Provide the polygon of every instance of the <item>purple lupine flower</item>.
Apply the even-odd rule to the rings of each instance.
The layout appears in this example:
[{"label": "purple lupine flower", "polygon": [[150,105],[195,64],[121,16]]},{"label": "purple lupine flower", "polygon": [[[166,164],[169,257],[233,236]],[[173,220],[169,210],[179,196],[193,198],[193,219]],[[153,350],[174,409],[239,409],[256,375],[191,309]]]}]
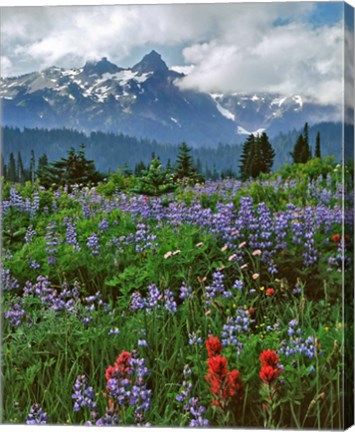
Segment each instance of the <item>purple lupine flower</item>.
[{"label": "purple lupine flower", "polygon": [[36,231],[34,229],[32,225],[30,225],[27,230],[25,236],[25,241],[26,243],[30,243],[35,235],[36,235]]},{"label": "purple lupine flower", "polygon": [[80,248],[77,238],[76,228],[74,222],[71,220],[70,219],[67,223],[66,234],[66,243],[69,245],[73,245],[75,250],[79,252]]},{"label": "purple lupine flower", "polygon": [[177,306],[173,293],[169,289],[165,289],[164,292],[164,298],[163,298],[165,303],[164,306],[166,310],[170,313],[176,313],[177,311]]},{"label": "purple lupine flower", "polygon": [[147,226],[146,224],[142,223],[138,223],[136,227],[136,231],[134,240],[136,245],[136,252],[142,252],[150,248],[155,248],[158,246],[155,242],[157,237],[151,233],[151,231]]},{"label": "purple lupine flower", "polygon": [[41,265],[35,260],[33,259],[29,261],[29,268],[33,270],[37,270],[37,269],[41,268]]},{"label": "purple lupine flower", "polygon": [[[104,417],[98,419],[95,424],[97,426],[118,426],[120,418],[118,413],[107,409]],[[87,422],[86,425],[92,426],[91,422]]]},{"label": "purple lupine flower", "polygon": [[225,290],[224,283],[224,275],[218,270],[212,274],[212,281],[211,285],[207,286],[206,287],[206,304],[207,306],[211,304],[211,300],[209,299],[212,299],[216,297],[220,294],[224,296],[224,297],[228,297],[229,296]]},{"label": "purple lupine flower", "polygon": [[145,414],[150,408],[151,402],[152,392],[147,388],[146,379],[150,374],[150,372],[145,365],[145,359],[139,357],[139,352],[134,350],[129,360],[129,379],[124,375],[123,377],[117,370],[117,373],[113,373],[110,379],[108,379],[106,388],[110,396],[121,406],[125,406],[128,404],[134,407],[134,411],[135,421],[137,425],[143,425]]},{"label": "purple lupine flower", "polygon": [[82,408],[87,407],[92,411],[96,411],[95,393],[92,387],[88,385],[88,378],[84,375],[79,375],[77,378],[75,383],[73,387],[73,393],[71,398],[75,400],[74,407],[74,411],[80,411]]},{"label": "purple lupine flower", "polygon": [[180,288],[180,293],[179,298],[183,299],[184,300],[188,299],[188,300],[192,299],[193,295],[193,292],[191,287],[186,285],[184,282]]},{"label": "purple lupine flower", "polygon": [[58,236],[56,233],[57,225],[55,222],[51,222],[47,225],[46,230],[46,251],[48,255],[47,260],[48,260],[48,264],[53,265],[55,265],[57,261],[57,256],[56,258],[57,251],[57,247],[59,243]]},{"label": "purple lupine flower", "polygon": [[106,218],[105,218],[98,224],[98,228],[103,231],[105,231],[109,229],[109,224]]},{"label": "purple lupine flower", "polygon": [[8,303],[8,310],[6,311],[4,316],[10,326],[15,327],[19,327],[23,322],[27,314],[24,308],[22,299],[19,297],[15,297],[13,300]]},{"label": "purple lupine flower", "polygon": [[32,219],[39,211],[40,209],[40,199],[39,192],[36,190],[33,195],[33,197],[30,208],[30,215]]},{"label": "purple lupine flower", "polygon": [[250,318],[250,314],[245,310],[241,308],[236,310],[236,314],[235,318],[227,317],[227,322],[223,327],[223,331],[221,336],[222,346],[235,346],[237,350],[237,355],[239,356],[243,348],[243,344],[238,340],[240,334],[249,332],[249,326],[252,321]]},{"label": "purple lupine flower", "polygon": [[206,409],[205,407],[200,405],[198,397],[194,397],[189,399],[189,410],[193,418],[190,422],[189,426],[192,427],[208,427],[209,425],[208,419],[207,419],[202,416],[206,413]]},{"label": "purple lupine flower", "polygon": [[183,373],[184,379],[179,393],[175,399],[178,403],[182,405],[184,412],[189,412],[192,418],[191,418],[189,426],[192,427],[208,427],[209,424],[207,419],[203,418],[203,416],[206,410],[204,406],[201,406],[198,397],[192,397],[191,395],[193,388],[191,379],[192,372],[188,365],[185,365]]},{"label": "purple lupine flower", "polygon": [[243,281],[239,280],[236,280],[233,285],[232,288],[233,289],[240,290],[238,291],[242,290],[243,286]]},{"label": "purple lupine flower", "polygon": [[142,339],[138,340],[138,346],[144,347],[148,347],[148,344],[146,340],[145,339]]},{"label": "purple lupine flower", "polygon": [[130,309],[133,310],[137,310],[144,309],[146,304],[145,299],[143,299],[141,294],[140,293],[136,291],[137,292],[133,292],[131,296]]},{"label": "purple lupine flower", "polygon": [[295,327],[289,327],[289,329],[292,328],[293,332],[288,332],[289,336],[289,341],[284,340],[280,343],[281,347],[278,351],[280,354],[284,354],[287,358],[295,355],[299,355],[304,356],[312,360],[316,354],[316,342],[314,337],[310,336],[306,339],[300,336],[302,333],[301,329]]},{"label": "purple lupine flower", "polygon": [[97,235],[98,234],[92,233],[87,239],[87,243],[86,243],[88,248],[91,249],[91,254],[95,256],[95,255],[99,255],[99,239]]},{"label": "purple lupine flower", "polygon": [[48,418],[47,413],[43,412],[43,411],[40,405],[36,403],[36,404],[32,405],[30,412],[27,417],[26,422],[27,425],[43,425],[47,424]]},{"label": "purple lupine flower", "polygon": [[117,328],[113,328],[111,329],[110,329],[108,334],[109,336],[114,335],[118,335],[120,334],[120,330]]},{"label": "purple lupine flower", "polygon": [[149,312],[157,306],[159,308],[158,301],[162,299],[162,296],[159,290],[155,284],[152,284],[148,286],[148,296],[146,300],[146,311]]},{"label": "purple lupine flower", "polygon": [[3,291],[15,290],[19,288],[19,284],[18,280],[11,275],[10,269],[6,269],[6,271],[3,267],[1,270],[1,286]]},{"label": "purple lupine flower", "polygon": [[204,342],[202,338],[198,336],[194,333],[189,334],[189,345],[202,344]]}]

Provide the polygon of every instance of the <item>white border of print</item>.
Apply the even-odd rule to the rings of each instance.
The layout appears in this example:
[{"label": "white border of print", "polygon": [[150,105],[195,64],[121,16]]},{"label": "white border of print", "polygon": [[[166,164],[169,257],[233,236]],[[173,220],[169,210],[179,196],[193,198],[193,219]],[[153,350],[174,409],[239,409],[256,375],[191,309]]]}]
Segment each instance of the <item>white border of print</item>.
[{"label": "white border of print", "polygon": [[[0,0],[0,7],[9,6],[65,6],[82,5],[86,6],[93,5],[102,5],[147,4],[174,4],[181,3],[179,4],[194,3],[232,3],[265,2],[269,3],[273,0],[233,0],[235,1],[227,0],[176,0],[172,1],[166,0],[105,0],[103,1],[93,0],[28,0]],[[336,1],[341,2],[338,0],[296,0],[302,2],[327,2]],[[355,8],[355,0],[347,0],[346,2]],[[295,2],[295,0],[282,0],[285,2]]]}]

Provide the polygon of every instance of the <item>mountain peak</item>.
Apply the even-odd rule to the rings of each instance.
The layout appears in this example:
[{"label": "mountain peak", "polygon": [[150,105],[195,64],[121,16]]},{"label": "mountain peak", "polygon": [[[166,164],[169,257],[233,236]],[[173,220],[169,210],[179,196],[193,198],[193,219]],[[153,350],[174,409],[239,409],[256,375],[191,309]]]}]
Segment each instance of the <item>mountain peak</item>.
[{"label": "mountain peak", "polygon": [[97,75],[102,75],[105,73],[115,73],[119,71],[120,69],[119,67],[109,61],[108,61],[107,57],[102,57],[101,60],[97,61],[87,61],[83,69],[84,73],[88,75],[96,74]]},{"label": "mountain peak", "polygon": [[154,50],[152,50],[149,54],[145,55],[141,61],[134,66],[133,66],[132,70],[140,73],[153,72],[166,72],[169,70],[165,62],[162,60],[161,55]]}]

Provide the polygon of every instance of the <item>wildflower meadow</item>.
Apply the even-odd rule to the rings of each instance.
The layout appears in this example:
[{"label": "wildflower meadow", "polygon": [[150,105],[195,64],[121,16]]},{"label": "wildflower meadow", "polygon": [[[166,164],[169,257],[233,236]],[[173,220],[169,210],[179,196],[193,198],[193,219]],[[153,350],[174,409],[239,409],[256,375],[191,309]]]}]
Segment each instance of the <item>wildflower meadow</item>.
[{"label": "wildflower meadow", "polygon": [[4,399],[2,420],[6,423],[95,425],[101,426],[120,425],[206,427],[311,428],[338,429],[344,426],[344,385],[342,375],[344,365],[343,274],[351,266],[353,234],[351,222],[352,195],[350,188],[353,174],[351,167],[337,165],[332,158],[315,158],[304,164],[287,165],[275,173],[244,181],[233,179],[178,184],[171,190],[156,196],[141,193],[135,185],[136,177],[115,175],[93,187],[83,184],[42,187],[37,182],[21,185],[3,181],[2,209],[3,222],[2,295],[3,324],[2,355]]}]

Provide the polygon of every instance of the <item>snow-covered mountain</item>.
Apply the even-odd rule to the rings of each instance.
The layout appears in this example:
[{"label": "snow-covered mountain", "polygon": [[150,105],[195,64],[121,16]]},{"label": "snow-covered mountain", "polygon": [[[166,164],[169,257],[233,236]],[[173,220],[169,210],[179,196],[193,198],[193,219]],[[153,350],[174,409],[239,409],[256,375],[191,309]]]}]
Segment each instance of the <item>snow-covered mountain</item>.
[{"label": "snow-covered mountain", "polygon": [[301,95],[284,96],[268,94],[250,95],[235,93],[227,95],[202,93],[192,90],[183,90],[179,84],[184,75],[169,68],[157,52],[153,51],[131,68],[121,68],[112,63],[106,57],[96,62],[87,62],[83,67],[66,70],[58,67],[52,67],[17,77],[2,78],[0,82],[0,95],[2,107],[2,125],[23,127],[56,128],[66,127],[89,132],[93,130],[120,132],[133,136],[151,138],[161,142],[178,143],[184,140],[193,146],[216,146],[219,142],[232,143],[244,140],[246,134],[265,130],[272,135],[279,132],[301,127],[305,121],[311,122],[330,117],[335,112],[333,107],[321,107],[304,102]]}]

